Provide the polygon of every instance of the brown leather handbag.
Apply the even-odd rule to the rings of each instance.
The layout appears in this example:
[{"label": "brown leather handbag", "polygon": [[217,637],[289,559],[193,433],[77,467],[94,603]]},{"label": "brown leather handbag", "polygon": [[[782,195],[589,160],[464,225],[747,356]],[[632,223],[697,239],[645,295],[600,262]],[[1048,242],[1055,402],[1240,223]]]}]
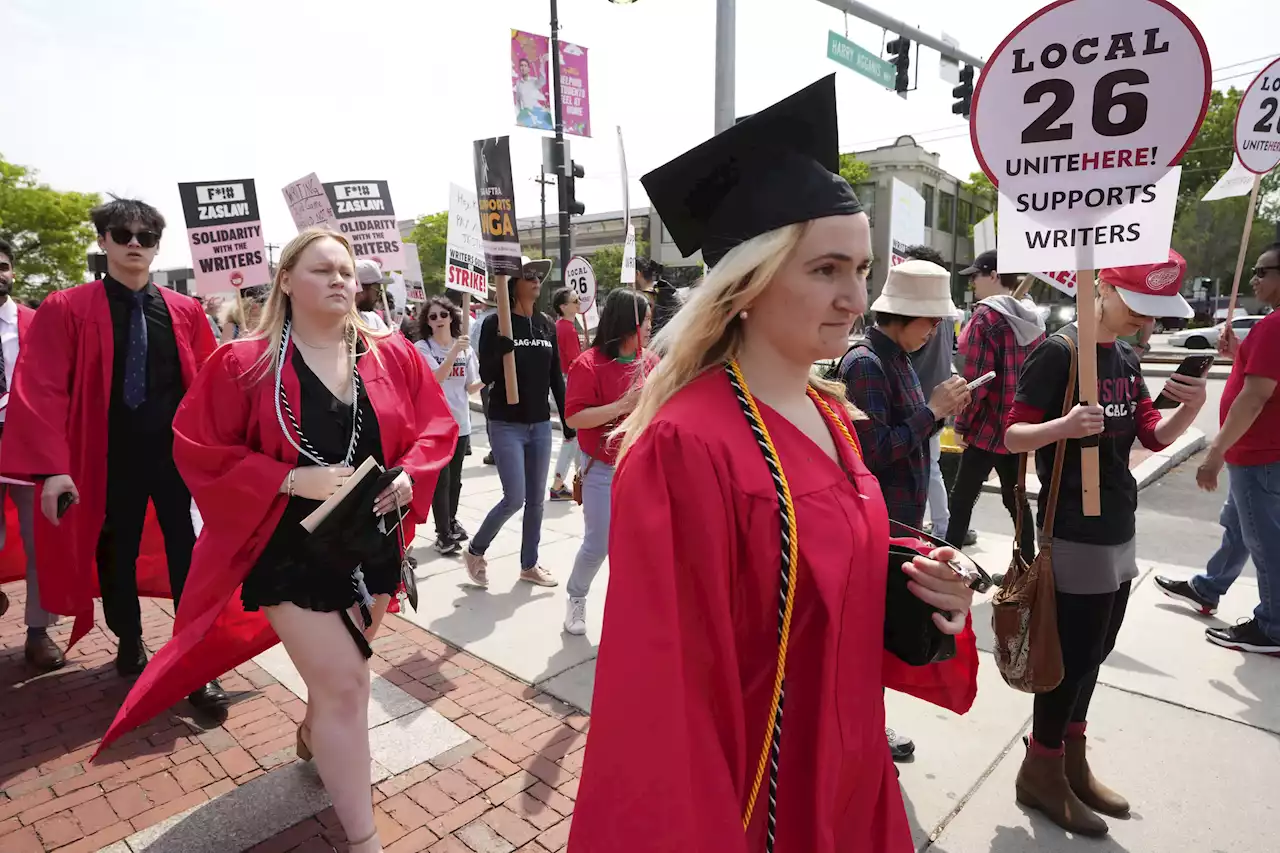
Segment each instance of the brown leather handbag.
[{"label": "brown leather handbag", "polygon": [[[1052,536],[1066,448],[1066,439],[1056,444],[1053,470],[1044,517],[1044,540],[1035,559],[1028,565],[1019,545],[1024,522],[1022,509],[1026,493],[1025,482],[1029,454],[1021,454],[1016,492],[1017,513],[1012,560],[1003,584],[993,599],[992,625],[995,636],[995,658],[1002,677],[1012,688],[1029,693],[1043,693],[1056,688],[1063,678],[1062,650],[1057,624],[1055,582],[1052,564]],[[1070,366],[1061,415],[1066,416],[1072,408],[1077,374],[1077,348],[1075,342],[1063,335],[1070,347]]]},{"label": "brown leather handbag", "polygon": [[594,464],[594,457],[589,457],[584,471],[581,467],[576,471],[572,486],[572,498],[575,503],[580,506],[583,504],[583,488],[584,478]]}]

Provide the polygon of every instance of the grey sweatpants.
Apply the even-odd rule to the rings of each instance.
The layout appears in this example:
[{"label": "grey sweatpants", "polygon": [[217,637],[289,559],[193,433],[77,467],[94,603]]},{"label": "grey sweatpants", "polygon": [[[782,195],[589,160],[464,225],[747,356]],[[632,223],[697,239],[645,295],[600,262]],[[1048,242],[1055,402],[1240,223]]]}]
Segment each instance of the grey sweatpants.
[{"label": "grey sweatpants", "polygon": [[26,557],[26,580],[27,590],[25,612],[25,623],[28,628],[45,628],[57,623],[57,617],[41,609],[34,537],[35,487],[0,483],[0,548],[2,548],[7,534],[3,505],[6,494],[11,497],[17,509],[21,537]]}]

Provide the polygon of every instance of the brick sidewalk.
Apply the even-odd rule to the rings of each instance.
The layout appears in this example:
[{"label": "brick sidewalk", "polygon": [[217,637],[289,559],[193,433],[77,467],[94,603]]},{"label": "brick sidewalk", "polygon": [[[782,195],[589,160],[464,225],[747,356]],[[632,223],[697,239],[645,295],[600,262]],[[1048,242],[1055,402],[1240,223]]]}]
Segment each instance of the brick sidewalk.
[{"label": "brick sidewalk", "polygon": [[[185,702],[115,743],[94,765],[87,762],[127,692],[128,683],[114,673],[114,640],[99,626],[80,641],[63,670],[36,678],[23,660],[22,583],[5,586],[13,605],[0,622],[0,853],[86,853],[112,845],[293,762],[296,725],[306,705],[252,661],[221,680],[236,700],[223,727],[201,720]],[[566,847],[589,722],[585,714],[504,674],[397,617],[389,615],[373,648],[372,670],[450,720],[473,737],[468,742],[374,786],[375,815],[387,853],[508,853],[553,853]],[[348,848],[331,808],[297,824],[253,848],[257,853],[321,853]],[[143,601],[144,633],[149,648],[158,649],[171,633],[170,603]],[[69,621],[52,632],[63,645],[70,630]]]}]

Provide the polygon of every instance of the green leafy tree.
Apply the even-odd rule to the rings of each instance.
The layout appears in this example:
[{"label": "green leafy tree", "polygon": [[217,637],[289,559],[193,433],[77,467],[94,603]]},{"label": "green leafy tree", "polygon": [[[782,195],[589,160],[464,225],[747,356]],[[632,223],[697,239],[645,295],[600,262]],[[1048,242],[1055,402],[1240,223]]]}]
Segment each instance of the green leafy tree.
[{"label": "green leafy tree", "polygon": [[419,218],[411,232],[408,242],[415,244],[418,248],[420,264],[423,273],[424,287],[427,295],[440,294],[444,292],[448,219],[447,210],[438,213],[426,215]]},{"label": "green leafy tree", "polygon": [[840,155],[840,174],[850,185],[855,187],[860,183],[864,183],[870,179],[870,168],[866,163],[860,160],[852,153],[845,153]]},{"label": "green leafy tree", "polygon": [[[996,216],[996,225],[998,231],[998,190],[983,171],[975,171],[970,174],[969,181],[962,185],[964,189],[975,196],[987,202],[987,206]],[[968,223],[967,228],[967,236],[973,238],[973,223]]]},{"label": "green leafy tree", "polygon": [[[610,291],[622,285],[620,279],[623,257],[623,245],[610,245],[596,250],[589,258],[596,279],[598,295],[602,297]],[[643,258],[648,256],[649,248],[648,242],[643,240],[637,240],[637,258]]]},{"label": "green leafy tree", "polygon": [[0,155],[0,235],[13,245],[16,276],[16,296],[20,299],[39,298],[54,290],[82,283],[86,274],[86,254],[96,235],[89,221],[89,211],[102,202],[97,194],[59,191],[37,181],[37,173],[30,168],[7,162]]},{"label": "green leafy tree", "polygon": [[[1230,295],[1249,201],[1248,195],[1208,202],[1196,201],[1187,204],[1176,218],[1172,245],[1187,261],[1189,277],[1208,277],[1214,279],[1220,296]],[[1259,210],[1252,225],[1245,266],[1252,264],[1265,246],[1275,241],[1274,201],[1280,194],[1280,173],[1273,172],[1263,179],[1259,199]],[[1244,274],[1241,283],[1241,294],[1250,295],[1249,276]]]},{"label": "green leafy tree", "polygon": [[[1182,168],[1176,216],[1179,220],[1187,208],[1196,205],[1203,196],[1232,165],[1234,153],[1234,125],[1242,93],[1234,87],[1225,92],[1213,89],[1205,119],[1193,142],[1180,162]],[[1239,247],[1239,232],[1233,242]]]}]

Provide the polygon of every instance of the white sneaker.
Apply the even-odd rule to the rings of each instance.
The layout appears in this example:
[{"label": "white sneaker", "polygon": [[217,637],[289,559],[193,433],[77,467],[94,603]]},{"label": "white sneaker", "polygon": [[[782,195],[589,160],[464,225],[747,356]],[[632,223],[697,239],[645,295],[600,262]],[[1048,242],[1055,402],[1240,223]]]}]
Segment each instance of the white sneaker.
[{"label": "white sneaker", "polygon": [[569,597],[567,603],[567,613],[564,624],[564,630],[568,633],[575,635],[584,635],[586,631],[586,597]]},{"label": "white sneaker", "polygon": [[548,587],[554,587],[558,586],[558,581],[547,571],[539,566],[535,566],[528,569],[522,570],[520,574],[520,579],[539,586]]},{"label": "white sneaker", "polygon": [[487,562],[484,557],[472,553],[469,547],[463,550],[464,565],[468,576],[472,584],[482,589],[488,589],[487,570]]}]

